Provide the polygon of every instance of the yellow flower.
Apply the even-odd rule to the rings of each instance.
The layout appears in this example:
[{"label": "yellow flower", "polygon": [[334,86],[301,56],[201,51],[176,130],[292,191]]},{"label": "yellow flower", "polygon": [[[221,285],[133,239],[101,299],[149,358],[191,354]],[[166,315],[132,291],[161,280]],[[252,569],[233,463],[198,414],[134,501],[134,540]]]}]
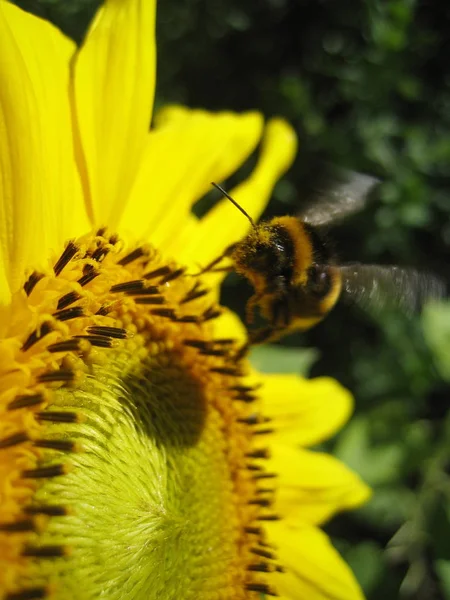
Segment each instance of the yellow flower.
[{"label": "yellow flower", "polygon": [[56,599],[254,600],[275,593],[286,599],[355,599],[363,597],[355,580],[318,526],[338,510],[358,506],[370,495],[366,485],[333,458],[304,449],[332,434],[349,417],[351,396],[331,379],[307,381],[294,376],[265,376],[251,372],[248,363],[235,357],[246,335],[238,319],[218,305],[219,275],[192,276],[197,264],[205,264],[246,231],[247,221],[225,200],[199,220],[191,213],[192,204],[208,190],[211,180],[222,181],[242,163],[264,136],[259,161],[251,176],[232,192],[255,218],[259,216],[278,177],[289,167],[296,149],[296,138],[287,123],[274,119],[264,128],[260,114],[210,113],[179,108],[164,109],[149,132],[155,81],[154,4],[151,0],[108,0],[98,13],[80,50],[48,23],[0,0],[0,573],[1,598],[9,600]]}]

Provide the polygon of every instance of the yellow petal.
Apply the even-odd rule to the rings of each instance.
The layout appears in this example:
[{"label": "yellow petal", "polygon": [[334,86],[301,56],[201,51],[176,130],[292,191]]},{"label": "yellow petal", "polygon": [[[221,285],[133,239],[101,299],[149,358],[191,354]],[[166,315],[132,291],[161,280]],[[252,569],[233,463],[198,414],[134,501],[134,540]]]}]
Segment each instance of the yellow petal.
[{"label": "yellow petal", "polygon": [[351,471],[341,462],[327,454],[282,446],[278,444],[274,444],[271,451],[271,457],[269,461],[269,470],[279,474],[279,482],[277,496],[277,510],[284,518],[294,520],[300,523],[319,524],[325,521],[338,511],[355,508],[367,501],[371,494],[370,490],[355,473]]},{"label": "yellow petal", "polygon": [[132,232],[135,237],[148,239],[155,244],[164,246],[166,253],[176,255],[180,261],[184,259],[182,251],[188,241],[198,234],[192,230],[184,231],[185,221],[190,218],[192,205],[204,194],[211,189],[211,182],[228,176],[247,158],[258,142],[262,129],[262,116],[254,112],[240,115],[228,112],[215,113],[172,107],[163,111],[156,122],[156,127],[148,137],[143,163],[121,222],[121,229]]},{"label": "yellow petal", "polygon": [[0,6],[0,304],[5,304],[24,280],[24,271],[32,267],[42,267],[47,261],[52,251],[58,252],[63,241],[75,233],[75,229],[87,226],[74,157],[69,96],[69,62],[74,52],[74,44],[62,35],[54,26],[23,11],[11,4],[1,1]]},{"label": "yellow petal", "polygon": [[342,559],[331,543],[328,537],[320,530],[312,526],[292,527],[283,522],[269,524],[269,541],[276,545],[281,564],[286,568],[286,573],[273,573],[274,587],[281,596],[291,600],[363,600],[364,596],[360,587],[349,567]]},{"label": "yellow petal", "polygon": [[214,325],[215,337],[220,338],[232,338],[240,343],[244,344],[247,339],[247,332],[242,322],[235,313],[227,309],[223,309],[221,316],[214,321]]},{"label": "yellow petal", "polygon": [[106,224],[116,228],[138,169],[147,138],[151,117],[155,84],[155,0],[107,0],[93,22],[75,63],[75,108],[88,182],[86,193],[90,199],[90,215],[94,223]]},{"label": "yellow petal", "polygon": [[[261,153],[256,167],[248,179],[229,192],[232,196],[256,222],[262,213],[271,195],[273,188],[277,181],[290,166],[295,156],[297,148],[297,138],[291,126],[282,119],[273,119],[268,123],[265,133]],[[250,226],[248,221],[228,200],[224,199],[213,208],[201,221],[198,233],[195,238],[190,241],[183,251],[186,260],[206,264],[221,254],[228,245],[241,239],[248,231]]]},{"label": "yellow petal", "polygon": [[319,378],[311,380],[307,380],[295,375],[265,375],[263,380],[264,384],[260,392],[264,402],[265,413],[274,420],[275,440],[280,440],[285,444],[308,446],[316,444],[331,437],[348,419],[353,409],[353,400],[351,394],[337,382],[330,378]]}]

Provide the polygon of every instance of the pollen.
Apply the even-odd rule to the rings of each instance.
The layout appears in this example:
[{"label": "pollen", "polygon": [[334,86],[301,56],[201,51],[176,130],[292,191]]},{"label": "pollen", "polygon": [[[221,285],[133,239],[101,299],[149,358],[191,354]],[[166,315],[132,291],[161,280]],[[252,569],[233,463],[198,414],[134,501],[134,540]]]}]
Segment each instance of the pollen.
[{"label": "pollen", "polygon": [[273,510],[275,474],[265,471],[270,423],[261,413],[256,388],[237,340],[217,336],[215,323],[223,311],[201,277],[189,274],[184,267],[164,259],[150,245],[127,248],[116,235],[103,228],[88,236],[70,241],[45,272],[32,272],[13,298],[0,340],[0,473],[2,509],[0,520],[0,587],[8,600],[109,598],[208,600],[254,600],[274,593],[269,574],[280,570],[274,549],[265,542],[264,522],[279,519]]}]

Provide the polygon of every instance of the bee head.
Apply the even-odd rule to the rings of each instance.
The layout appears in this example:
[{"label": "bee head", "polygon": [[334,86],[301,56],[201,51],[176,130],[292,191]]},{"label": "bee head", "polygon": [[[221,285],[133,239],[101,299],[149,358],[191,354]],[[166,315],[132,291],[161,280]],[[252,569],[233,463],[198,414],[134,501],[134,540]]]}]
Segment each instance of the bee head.
[{"label": "bee head", "polygon": [[247,277],[256,288],[266,293],[272,293],[284,291],[292,280],[294,263],[293,258],[294,250],[292,241],[288,233],[281,226],[263,222],[253,228],[246,238],[237,244],[232,256],[235,265],[236,271]]}]

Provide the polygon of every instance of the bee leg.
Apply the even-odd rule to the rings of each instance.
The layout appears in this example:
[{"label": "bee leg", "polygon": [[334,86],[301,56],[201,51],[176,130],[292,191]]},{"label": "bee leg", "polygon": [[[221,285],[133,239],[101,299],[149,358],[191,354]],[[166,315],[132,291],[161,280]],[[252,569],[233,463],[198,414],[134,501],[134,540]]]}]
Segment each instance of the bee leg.
[{"label": "bee leg", "polygon": [[272,309],[272,321],[276,328],[286,328],[290,323],[292,318],[290,309],[287,297],[283,297],[278,301],[273,304]]},{"label": "bee leg", "polygon": [[223,254],[218,257],[212,261],[197,273],[195,275],[199,276],[207,272],[215,271],[214,267],[218,264],[225,258],[229,257],[235,248],[236,246],[236,242],[227,247],[223,253]]},{"label": "bee leg", "polygon": [[236,352],[233,356],[233,360],[238,361],[242,359],[247,355],[250,350],[252,345],[258,345],[277,338],[282,334],[283,329],[277,329],[273,327],[265,327],[248,332],[248,341],[243,344]]},{"label": "bee leg", "polygon": [[254,320],[254,315],[256,308],[261,300],[262,296],[261,294],[253,294],[247,302],[245,311],[246,317],[246,324],[252,324]]},{"label": "bee leg", "polygon": [[268,327],[256,330],[249,333],[249,344],[256,345],[264,343],[277,338],[279,334],[278,330],[272,327]]},{"label": "bee leg", "polygon": [[230,272],[234,269],[232,265],[228,266],[223,266],[225,267],[212,268],[207,271],[209,272],[214,272],[212,273],[223,272]]},{"label": "bee leg", "polygon": [[250,349],[250,342],[245,342],[236,352],[233,356],[233,360],[237,362],[243,359],[248,353]]}]

